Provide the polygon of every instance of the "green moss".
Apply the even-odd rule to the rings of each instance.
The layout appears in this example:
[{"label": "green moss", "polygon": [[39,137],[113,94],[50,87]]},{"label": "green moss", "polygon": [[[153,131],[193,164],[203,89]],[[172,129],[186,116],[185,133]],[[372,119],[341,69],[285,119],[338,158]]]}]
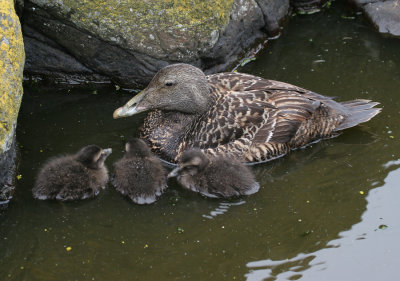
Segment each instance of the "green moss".
[{"label": "green moss", "polygon": [[[42,7],[55,9],[62,17],[66,17],[79,28],[98,35],[103,39],[121,46],[126,46],[129,50],[133,45],[137,50],[141,50],[145,53],[149,52],[153,53],[158,51],[163,54],[162,49],[171,49],[185,48],[191,50],[207,48],[211,41],[215,43],[214,37],[218,38],[218,33],[228,22],[234,0],[221,1],[213,0],[128,0],[124,1],[114,0],[66,0],[62,1],[52,0],[33,0],[33,2]],[[167,41],[169,46],[162,45]]]},{"label": "green moss", "polygon": [[0,155],[4,152],[9,149],[14,133],[23,90],[22,89],[22,79],[25,55],[24,53],[23,42],[19,19],[15,13],[13,0],[0,0],[0,86],[1,84],[0,93]]}]

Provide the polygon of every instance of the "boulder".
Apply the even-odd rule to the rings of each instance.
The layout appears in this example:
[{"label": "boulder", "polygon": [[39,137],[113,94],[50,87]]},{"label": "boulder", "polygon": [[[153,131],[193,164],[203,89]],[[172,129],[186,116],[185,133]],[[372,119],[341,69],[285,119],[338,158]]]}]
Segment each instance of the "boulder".
[{"label": "boulder", "polygon": [[355,4],[358,8],[362,10],[367,17],[374,25],[380,33],[395,37],[400,37],[400,0],[350,0],[351,3]]},{"label": "boulder", "polygon": [[24,52],[24,47],[19,19],[15,13],[13,0],[0,0],[0,101],[0,209],[2,209],[8,204],[8,200],[11,198],[14,187],[16,167],[15,132],[18,114],[23,92],[22,85],[24,62],[25,57]]},{"label": "boulder", "polygon": [[50,0],[27,0],[24,4],[23,31],[27,49],[26,74],[51,76],[68,80],[111,81],[130,87],[138,87],[147,84],[157,70],[171,63],[180,62],[189,63],[200,67],[208,73],[225,70],[237,60],[239,56],[259,39],[278,34],[280,24],[289,12],[289,0],[228,0],[224,1],[210,0],[128,0],[124,1],[114,0],[66,0],[62,1]]}]

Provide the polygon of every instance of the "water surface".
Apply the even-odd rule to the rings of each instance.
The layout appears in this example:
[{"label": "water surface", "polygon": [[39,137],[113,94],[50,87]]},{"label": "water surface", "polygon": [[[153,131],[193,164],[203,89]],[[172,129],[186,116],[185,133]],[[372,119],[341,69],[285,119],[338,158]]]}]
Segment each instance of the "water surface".
[{"label": "water surface", "polygon": [[175,182],[170,182],[168,191],[152,206],[138,206],[124,199],[110,186],[95,199],[70,203],[35,201],[31,195],[35,174],[47,158],[60,153],[73,153],[83,146],[91,143],[113,148],[113,154],[105,161],[111,172],[113,162],[122,155],[124,139],[136,135],[144,115],[124,119],[112,120],[112,111],[129,100],[130,95],[111,88],[97,91],[77,89],[62,90],[26,87],[16,135],[21,148],[20,178],[14,199],[8,211],[0,217],[0,280],[308,280],[397,280],[398,274],[400,225],[397,216],[399,212],[400,148],[400,98],[400,40],[380,37],[360,15],[349,21],[347,11],[338,3],[323,13],[292,18],[279,39],[269,42],[257,59],[239,70],[267,78],[288,82],[343,101],[358,98],[381,101],[383,112],[367,124],[345,131],[341,136],[295,151],[281,159],[253,167],[261,186],[260,191],[255,195],[230,201],[208,199],[181,189]]}]

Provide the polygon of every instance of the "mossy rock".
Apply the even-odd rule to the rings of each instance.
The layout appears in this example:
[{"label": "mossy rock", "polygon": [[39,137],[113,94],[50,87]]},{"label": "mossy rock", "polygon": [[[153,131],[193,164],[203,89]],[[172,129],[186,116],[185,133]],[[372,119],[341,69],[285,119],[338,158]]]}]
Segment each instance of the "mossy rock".
[{"label": "mossy rock", "polygon": [[0,99],[0,205],[3,206],[2,201],[7,201],[7,198],[11,196],[10,192],[12,188],[15,171],[15,131],[19,109],[23,93],[22,84],[23,72],[25,55],[20,24],[14,9],[14,1],[10,0],[0,0]]},{"label": "mossy rock", "polygon": [[[210,72],[223,70],[236,61],[239,55],[255,43],[257,39],[266,37],[268,26],[280,26],[272,23],[280,21],[289,11],[289,0],[264,1],[260,0],[229,0],[225,1],[209,0],[150,0],[146,1],[132,0],[121,1],[115,0],[106,1],[102,0],[27,0],[24,6],[24,30],[29,29],[25,34],[28,50],[37,48],[39,42],[68,54],[68,60],[76,60],[75,69],[84,67],[87,74],[91,72],[124,84],[145,85],[159,68],[171,63],[178,62],[190,63]],[[38,65],[44,60],[28,56],[26,73],[34,73],[39,69]],[[55,51],[50,51],[50,56],[54,56],[54,60],[66,58]],[[265,10],[274,16],[266,18]],[[64,67],[60,72],[67,73],[69,69]],[[30,50],[28,54],[36,52]],[[48,69],[48,72],[57,73]]]}]

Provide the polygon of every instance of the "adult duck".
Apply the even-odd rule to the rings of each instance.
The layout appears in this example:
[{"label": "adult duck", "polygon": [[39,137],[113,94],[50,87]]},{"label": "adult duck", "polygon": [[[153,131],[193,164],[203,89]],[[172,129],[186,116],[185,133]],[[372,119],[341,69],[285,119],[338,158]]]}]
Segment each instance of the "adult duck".
[{"label": "adult duck", "polygon": [[158,72],[147,87],[123,106],[114,111],[113,118],[127,117],[145,111],[149,112],[140,131],[140,137],[147,141],[153,151],[166,161],[176,163],[183,151],[193,148],[198,148],[208,155],[216,156],[233,157],[245,162],[252,163],[261,162],[285,155],[292,149],[301,147],[321,139],[337,136],[339,131],[369,120],[381,111],[373,107],[380,103],[362,99],[337,103],[333,99],[293,85],[241,73],[219,73],[206,76],[199,68],[186,64],[174,64],[163,68]]}]

